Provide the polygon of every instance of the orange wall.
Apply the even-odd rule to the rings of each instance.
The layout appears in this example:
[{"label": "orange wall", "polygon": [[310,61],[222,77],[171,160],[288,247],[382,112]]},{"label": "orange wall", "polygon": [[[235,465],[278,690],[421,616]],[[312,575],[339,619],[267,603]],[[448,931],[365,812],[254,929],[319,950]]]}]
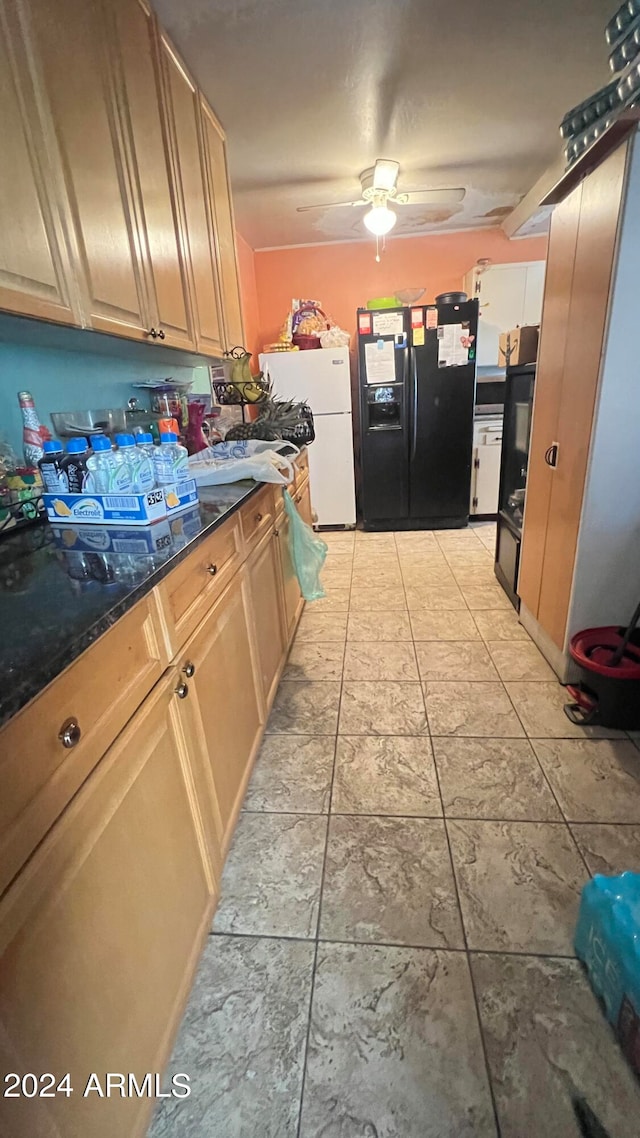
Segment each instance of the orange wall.
[{"label": "orange wall", "polygon": [[259,308],[256,282],[254,253],[252,249],[240,234],[236,232],[236,240],[242,309],[245,338],[245,347],[253,354],[252,370],[257,370],[257,353],[262,350],[262,340],[260,334]]},{"label": "orange wall", "polygon": [[275,339],[295,297],[318,299],[334,320],[353,335],[355,330],[355,311],[370,298],[394,294],[397,288],[426,286],[424,302],[431,302],[437,293],[461,287],[463,277],[480,257],[489,257],[496,263],[545,259],[546,255],[546,237],[539,237],[509,241],[499,228],[390,240],[379,264],[375,262],[375,243],[349,243],[258,252],[254,254],[260,346]]}]

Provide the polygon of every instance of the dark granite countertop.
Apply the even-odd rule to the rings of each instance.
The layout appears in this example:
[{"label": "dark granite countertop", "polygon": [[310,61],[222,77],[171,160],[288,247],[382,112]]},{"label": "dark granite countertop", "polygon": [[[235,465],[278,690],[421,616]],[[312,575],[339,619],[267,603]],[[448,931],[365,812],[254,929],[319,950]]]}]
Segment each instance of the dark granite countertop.
[{"label": "dark granite countertop", "polygon": [[168,573],[263,484],[247,481],[200,489],[200,503],[171,519],[146,528],[133,527],[37,524],[0,540],[0,724],[4,723],[37,694]]}]

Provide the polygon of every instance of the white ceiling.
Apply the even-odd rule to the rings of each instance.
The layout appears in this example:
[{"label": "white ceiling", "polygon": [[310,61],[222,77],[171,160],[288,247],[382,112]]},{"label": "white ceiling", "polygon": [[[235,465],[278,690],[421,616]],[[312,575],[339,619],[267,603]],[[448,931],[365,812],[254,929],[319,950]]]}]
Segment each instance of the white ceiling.
[{"label": "white ceiling", "polygon": [[296,206],[358,198],[358,174],[379,156],[397,159],[401,165],[399,190],[464,185],[468,191],[458,213],[436,218],[423,206],[401,206],[395,233],[420,233],[499,224],[561,149],[557,127],[563,113],[609,79],[604,27],[617,5],[614,0],[448,0],[154,0],[159,15],[227,130],[237,227],[254,248],[365,238],[361,211],[352,208],[296,213]]}]

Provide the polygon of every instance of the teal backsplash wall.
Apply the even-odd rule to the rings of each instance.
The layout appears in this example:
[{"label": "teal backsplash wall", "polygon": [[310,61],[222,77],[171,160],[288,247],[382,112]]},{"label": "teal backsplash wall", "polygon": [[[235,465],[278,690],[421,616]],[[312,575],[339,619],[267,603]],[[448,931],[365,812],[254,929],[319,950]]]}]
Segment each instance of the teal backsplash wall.
[{"label": "teal backsplash wall", "polygon": [[111,358],[102,354],[35,347],[13,343],[0,343],[0,438],[7,439],[20,455],[22,448],[22,423],[17,397],[18,391],[27,390],[32,393],[41,421],[51,430],[50,412],[124,406],[132,395],[138,396],[143,406],[149,407],[149,395],[134,388],[133,383],[170,377],[194,380],[192,391],[209,392],[208,368],[177,365],[170,359],[160,362]]}]

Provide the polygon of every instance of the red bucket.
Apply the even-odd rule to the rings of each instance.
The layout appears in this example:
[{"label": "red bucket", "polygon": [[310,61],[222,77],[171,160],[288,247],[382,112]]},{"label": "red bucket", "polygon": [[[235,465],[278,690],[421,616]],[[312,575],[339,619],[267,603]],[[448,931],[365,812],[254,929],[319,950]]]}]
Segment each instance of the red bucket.
[{"label": "red bucket", "polygon": [[593,724],[628,730],[640,728],[640,633],[636,631],[627,644],[619,664],[612,667],[610,663],[624,636],[625,630],[618,625],[582,630],[570,640],[570,654],[580,669],[581,678],[579,685],[572,685],[568,688],[576,703],[565,709],[571,720],[584,725]]}]

